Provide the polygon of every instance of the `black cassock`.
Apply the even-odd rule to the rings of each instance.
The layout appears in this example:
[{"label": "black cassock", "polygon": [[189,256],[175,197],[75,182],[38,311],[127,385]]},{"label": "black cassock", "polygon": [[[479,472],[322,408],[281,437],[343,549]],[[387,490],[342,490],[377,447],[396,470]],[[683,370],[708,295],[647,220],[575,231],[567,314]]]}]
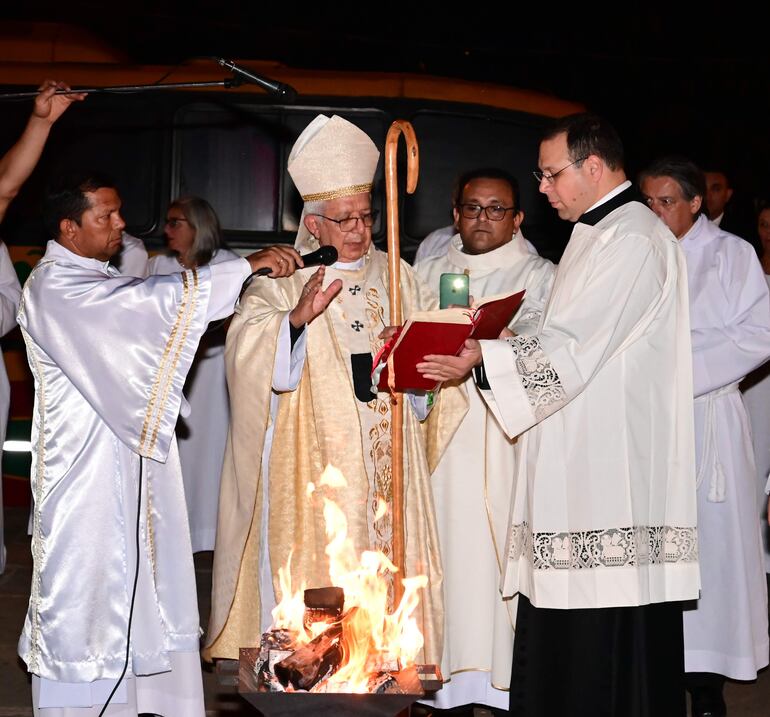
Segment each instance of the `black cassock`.
[{"label": "black cassock", "polygon": [[518,717],[686,717],[682,614],[683,602],[672,602],[630,607],[561,610],[534,607],[524,595],[519,595],[510,694],[510,716]]}]

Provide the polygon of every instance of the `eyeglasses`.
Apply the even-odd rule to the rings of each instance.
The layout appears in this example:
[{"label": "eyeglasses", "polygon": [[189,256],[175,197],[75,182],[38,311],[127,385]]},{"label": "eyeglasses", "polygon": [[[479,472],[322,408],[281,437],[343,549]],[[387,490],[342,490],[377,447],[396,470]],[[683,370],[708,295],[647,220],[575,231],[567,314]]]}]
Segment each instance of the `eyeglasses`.
[{"label": "eyeglasses", "polygon": [[360,220],[364,227],[368,228],[372,227],[378,216],[380,210],[372,210],[371,212],[363,214],[358,217],[349,217],[342,219],[335,219],[319,214],[312,214],[312,216],[317,216],[338,224],[340,231],[347,233],[354,231],[357,227]]},{"label": "eyeglasses", "polygon": [[515,211],[515,207],[505,207],[498,205],[483,206],[473,203],[466,203],[457,205],[460,210],[463,217],[467,219],[474,219],[478,218],[483,210],[488,220],[493,221],[501,221],[505,218],[507,211]]},{"label": "eyeglasses", "polygon": [[570,167],[578,163],[585,161],[588,157],[583,157],[578,159],[577,159],[556,172],[552,173],[537,171],[533,171],[533,175],[539,184],[545,180],[549,184],[553,184],[557,176]]},{"label": "eyeglasses", "polygon": [[164,225],[172,228],[176,228],[178,226],[182,223],[189,223],[189,221],[183,218],[167,218]]},{"label": "eyeglasses", "polygon": [[648,207],[652,208],[656,203],[665,209],[669,209],[678,203],[679,199],[675,197],[663,196],[665,197],[652,198],[654,197],[645,197],[645,202]]}]

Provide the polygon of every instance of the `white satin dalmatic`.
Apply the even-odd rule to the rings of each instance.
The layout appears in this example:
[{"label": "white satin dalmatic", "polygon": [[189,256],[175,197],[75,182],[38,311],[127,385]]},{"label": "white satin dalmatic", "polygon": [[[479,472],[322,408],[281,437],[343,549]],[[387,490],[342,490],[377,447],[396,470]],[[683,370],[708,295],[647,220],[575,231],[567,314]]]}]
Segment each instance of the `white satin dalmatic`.
[{"label": "white satin dalmatic", "polygon": [[632,606],[696,598],[699,586],[697,551],[691,368],[686,271],[683,256],[672,234],[643,203],[626,199],[620,193],[606,211],[602,207],[611,194],[574,226],[536,335],[481,342],[484,365],[491,390],[481,392],[511,437],[519,434],[511,513],[502,587],[506,597],[521,591],[536,607],[566,609]]},{"label": "white satin dalmatic", "polygon": [[[230,417],[224,359],[225,331],[220,327],[204,333],[184,387],[184,395],[190,405],[190,414],[182,419],[176,431],[181,464],[193,552],[213,550],[215,542],[220,480]],[[180,272],[182,268],[174,256],[158,255],[148,261],[147,275],[166,275]],[[227,249],[219,249],[211,259],[210,266],[239,258],[237,254]]]},{"label": "white satin dalmatic", "polygon": [[[33,573],[30,602],[18,650],[33,676],[38,694],[54,695],[55,705],[44,715],[70,715],[69,707],[81,707],[83,716],[99,712],[82,703],[81,684],[118,678],[124,665],[129,612],[135,567],[139,565],[128,672],[138,711],[170,714],[161,675],[174,667],[173,653],[179,653],[186,674],[173,677],[191,686],[176,714],[202,715],[204,711],[199,661],[184,659],[184,653],[197,653],[200,633],[194,573],[180,467],[174,432],[182,401],[182,388],[200,337],[209,321],[229,315],[249,266],[244,260],[143,280],[122,276],[109,264],[75,255],[54,241],[48,243],[47,252],[25,283],[18,319],[24,336],[36,392],[32,431]],[[140,455],[143,459],[138,521],[140,537],[139,555],[134,551],[139,488]]]},{"label": "white satin dalmatic", "polygon": [[[5,243],[0,241],[0,336],[4,336],[16,326],[16,315],[21,293],[21,287]],[[0,359],[0,450],[5,440],[10,402],[10,386],[4,362]],[[0,473],[0,575],[4,572],[6,556],[4,541],[2,486],[2,477]]]},{"label": "white satin dalmatic", "polygon": [[698,514],[702,592],[695,609],[684,611],[685,670],[689,672],[710,672],[741,680],[755,680],[757,670],[768,664],[767,592],[757,513],[756,471],[748,417],[737,385],[746,374],[770,358],[770,298],[762,269],[752,246],[736,236],[725,233],[702,215],[680,242],[687,261],[689,283],[695,405],[696,450],[698,470]]},{"label": "white satin dalmatic", "polygon": [[[759,503],[758,511],[764,556],[765,572],[770,574],[770,525],[768,525],[768,499],[765,491],[770,473],[770,362],[766,362],[746,377],[741,386],[744,401],[750,420],[756,469]],[[770,288],[770,275],[765,275],[765,279]]]},{"label": "white satin dalmatic", "polygon": [[[444,572],[445,625],[443,654],[441,668],[446,683],[433,699],[423,701],[443,710],[475,702],[507,710],[517,599],[502,600],[499,588],[513,480],[515,457],[515,441],[507,437],[486,406],[472,379],[468,378],[465,383],[469,399],[469,409],[432,476],[432,485]],[[514,327],[518,334],[536,330],[553,281],[554,267],[552,263],[531,252],[520,233],[503,246],[484,254],[472,255],[463,253],[460,235],[455,234],[444,256],[432,257],[415,265],[416,273],[431,288],[438,292],[441,273],[469,273],[470,294],[477,299],[526,289],[526,301],[512,323],[521,318],[523,323]]]}]

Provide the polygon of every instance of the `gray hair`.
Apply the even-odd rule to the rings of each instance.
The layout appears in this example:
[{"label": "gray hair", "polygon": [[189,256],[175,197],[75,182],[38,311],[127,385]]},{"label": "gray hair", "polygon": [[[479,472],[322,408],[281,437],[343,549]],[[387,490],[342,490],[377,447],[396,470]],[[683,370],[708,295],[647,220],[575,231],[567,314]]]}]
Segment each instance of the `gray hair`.
[{"label": "gray hair", "polygon": [[309,201],[304,203],[304,211],[305,215],[314,214],[318,214],[323,215],[326,210],[327,200],[317,200],[313,201]]},{"label": "gray hair", "polygon": [[216,252],[225,246],[219,221],[215,212],[207,201],[197,196],[183,196],[171,202],[168,209],[175,208],[180,209],[189,223],[195,234],[190,254],[191,261],[198,267],[209,263]]},{"label": "gray hair", "polygon": [[648,167],[640,173],[638,181],[639,185],[648,178],[670,177],[678,184],[686,201],[690,202],[696,197],[704,198],[706,194],[706,184],[705,175],[695,163],[685,157],[675,156],[670,156],[657,159]]}]

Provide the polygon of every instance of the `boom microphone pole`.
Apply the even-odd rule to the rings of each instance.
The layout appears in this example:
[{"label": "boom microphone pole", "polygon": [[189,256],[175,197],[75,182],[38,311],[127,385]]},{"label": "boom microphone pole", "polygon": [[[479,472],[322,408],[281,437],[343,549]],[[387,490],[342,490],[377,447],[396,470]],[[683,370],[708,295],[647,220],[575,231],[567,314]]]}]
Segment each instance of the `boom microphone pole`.
[{"label": "boom microphone pole", "polygon": [[[211,58],[221,66],[231,71],[235,76],[219,81],[183,82],[176,83],[123,85],[103,87],[75,88],[68,90],[56,90],[55,95],[63,95],[83,93],[90,94],[129,94],[141,92],[177,89],[193,89],[217,87],[222,87],[228,89],[240,86],[246,82],[260,87],[270,93],[275,95],[284,102],[289,103],[296,101],[297,91],[289,85],[254,73],[229,60],[222,58]],[[0,93],[0,100],[16,100],[36,97],[40,91],[27,91],[23,92]]]}]

